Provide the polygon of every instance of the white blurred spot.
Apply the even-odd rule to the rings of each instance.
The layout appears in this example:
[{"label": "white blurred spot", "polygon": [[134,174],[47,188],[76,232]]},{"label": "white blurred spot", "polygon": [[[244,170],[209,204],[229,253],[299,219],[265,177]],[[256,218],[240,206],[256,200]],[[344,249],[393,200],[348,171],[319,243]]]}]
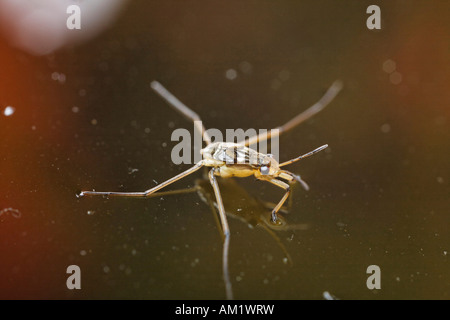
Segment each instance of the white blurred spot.
[{"label": "white blurred spot", "polygon": [[3,112],[5,116],[12,116],[10,115],[14,114],[15,110],[15,108],[11,106],[7,106],[4,110],[4,112]]},{"label": "white blurred spot", "polygon": [[2,0],[0,3],[0,25],[4,34],[12,44],[32,54],[39,55],[43,55],[48,54],[62,47],[69,45],[76,45],[85,41],[95,36],[112,25],[114,19],[115,19],[126,0],[107,0],[85,1],[77,1],[81,12],[81,26],[82,31],[68,29],[66,23],[69,16],[66,9],[72,4],[73,0],[36,0],[32,1],[22,0]]},{"label": "white blurred spot", "polygon": [[80,253],[81,256],[86,256],[87,255],[87,251],[85,250],[81,250]]},{"label": "white blurred spot", "polygon": [[194,267],[199,264],[199,260],[200,259],[196,258],[191,262],[191,267]]},{"label": "white blurred spot", "polygon": [[396,62],[390,59],[389,59],[384,62],[382,67],[384,72],[389,73],[391,73],[395,71],[396,69]]},{"label": "white blurred spot", "polygon": [[92,125],[95,125],[99,122],[95,119],[92,119],[91,122]]},{"label": "white blurred spot", "polygon": [[340,300],[337,298],[333,295],[327,291],[324,291],[323,294],[323,298],[326,300]]},{"label": "white blurred spot", "polygon": [[57,81],[61,83],[65,83],[66,79],[66,75],[62,73],[57,72],[53,72],[51,75],[52,80],[53,80]]},{"label": "white blurred spot", "polygon": [[132,174],[139,171],[139,169],[135,168],[133,168],[129,167],[128,170],[128,174]]},{"label": "white blurred spot", "polygon": [[438,183],[442,184],[443,182],[444,184],[444,178],[443,178],[439,176],[439,177],[436,178]]},{"label": "white blurred spot", "polygon": [[233,69],[228,69],[225,74],[225,77],[230,80],[233,80],[237,78],[237,71]]},{"label": "white blurred spot", "polygon": [[0,210],[0,216],[8,214],[15,218],[19,218],[23,215],[22,214],[19,210],[12,208],[7,208]]},{"label": "white blurred spot", "polygon": [[391,83],[397,85],[401,83],[402,81],[402,76],[399,72],[395,71],[396,72],[391,73],[389,77]]},{"label": "white blurred spot", "polygon": [[390,125],[386,123],[387,124],[383,124],[380,129],[381,129],[381,132],[385,133],[389,133],[391,131],[391,127]]},{"label": "white blurred spot", "polygon": [[71,110],[72,110],[73,113],[78,113],[79,111],[79,107],[75,106],[73,106]]},{"label": "white blurred spot", "polygon": [[242,61],[239,65],[239,69],[245,74],[251,74],[252,72],[253,67],[252,66],[250,63],[246,61]]}]

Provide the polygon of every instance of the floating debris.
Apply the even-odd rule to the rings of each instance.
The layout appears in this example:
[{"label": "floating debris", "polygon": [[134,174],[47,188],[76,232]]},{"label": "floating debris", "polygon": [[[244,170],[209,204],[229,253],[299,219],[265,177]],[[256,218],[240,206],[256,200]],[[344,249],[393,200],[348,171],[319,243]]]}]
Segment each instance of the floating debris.
[{"label": "floating debris", "polygon": [[139,171],[139,169],[135,168],[133,168],[129,167],[128,170],[128,174],[132,174]]},{"label": "floating debris", "polygon": [[0,210],[0,216],[4,215],[9,214],[13,217],[15,218],[19,218],[23,215],[22,214],[19,210],[12,208],[7,208]]}]

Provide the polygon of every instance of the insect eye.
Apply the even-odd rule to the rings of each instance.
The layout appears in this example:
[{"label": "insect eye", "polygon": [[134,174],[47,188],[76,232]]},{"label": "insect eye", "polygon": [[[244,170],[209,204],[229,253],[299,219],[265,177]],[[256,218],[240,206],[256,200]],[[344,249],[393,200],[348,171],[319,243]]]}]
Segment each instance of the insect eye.
[{"label": "insect eye", "polygon": [[261,166],[260,171],[262,175],[268,175],[269,173],[269,167],[265,166]]}]

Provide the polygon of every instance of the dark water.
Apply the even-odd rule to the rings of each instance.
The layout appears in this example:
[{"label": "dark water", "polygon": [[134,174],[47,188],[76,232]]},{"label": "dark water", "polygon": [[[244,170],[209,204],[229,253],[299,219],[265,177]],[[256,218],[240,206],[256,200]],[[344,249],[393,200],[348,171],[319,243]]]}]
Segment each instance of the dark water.
[{"label": "dark water", "polygon": [[[236,299],[322,299],[325,290],[342,299],[450,299],[449,109],[450,101],[449,3],[444,1],[381,2],[382,30],[368,30],[366,8],[372,3],[364,1],[266,1],[190,2],[137,1],[130,4],[113,27],[89,43],[48,56],[32,57],[0,41],[0,111],[0,209],[6,209],[0,217],[0,298],[58,298],[221,299],[225,297],[221,266],[221,236],[210,208],[196,193],[150,199],[128,199],[76,198],[80,190],[143,191],[189,168],[171,163],[172,133],[175,128],[193,129],[193,125],[168,107],[148,86],[156,78],[201,116],[207,128],[270,128],[278,126],[315,102],[335,79],[341,79],[346,87],[326,110],[280,139],[281,160],[288,160],[328,142],[328,150],[288,167],[309,182],[310,192],[295,188],[291,212],[285,215],[288,225],[309,224],[308,230],[284,230],[276,233],[293,259],[293,266],[287,265],[284,252],[264,228],[250,228],[239,219],[231,219],[230,273]],[[230,212],[265,210],[250,206],[260,200],[275,202],[283,195],[280,189],[250,178],[236,181],[246,191],[223,193]],[[66,267],[75,264],[81,268],[82,290],[69,291],[66,287]],[[366,285],[369,265],[379,265],[381,272],[381,290],[369,290]],[[192,187],[203,174],[197,173],[173,185],[173,189]],[[16,108],[13,115],[6,117],[3,112],[7,105]],[[64,82],[51,79],[55,72],[67,76]]]}]

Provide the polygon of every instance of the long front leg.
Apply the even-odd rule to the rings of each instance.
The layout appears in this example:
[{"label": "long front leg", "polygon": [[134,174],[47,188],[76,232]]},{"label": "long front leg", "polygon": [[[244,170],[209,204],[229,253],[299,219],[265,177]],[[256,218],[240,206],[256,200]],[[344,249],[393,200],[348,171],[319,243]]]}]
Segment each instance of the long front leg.
[{"label": "long front leg", "polygon": [[98,195],[104,196],[127,197],[148,197],[157,191],[185,177],[186,176],[191,174],[198,170],[204,165],[202,160],[194,166],[189,169],[166,181],[146,191],[142,192],[106,192],[86,191],[82,191],[79,195],[79,197],[86,196],[100,196]]},{"label": "long front leg", "polygon": [[282,198],[273,210],[272,213],[272,222],[275,223],[277,222],[277,213],[283,205],[286,200],[289,196],[290,192],[290,186],[286,183],[280,180],[274,179],[270,180],[265,180],[279,187],[284,189],[286,191],[283,197]]},{"label": "long front leg", "polygon": [[223,255],[222,259],[223,265],[223,277],[225,285],[226,291],[226,295],[228,300],[233,300],[233,295],[231,282],[229,277],[228,262],[228,257],[230,236],[230,232],[223,203],[218,184],[214,173],[215,173],[216,168],[214,168],[209,171],[209,178],[215,194],[221,222],[224,239],[223,240]]}]

